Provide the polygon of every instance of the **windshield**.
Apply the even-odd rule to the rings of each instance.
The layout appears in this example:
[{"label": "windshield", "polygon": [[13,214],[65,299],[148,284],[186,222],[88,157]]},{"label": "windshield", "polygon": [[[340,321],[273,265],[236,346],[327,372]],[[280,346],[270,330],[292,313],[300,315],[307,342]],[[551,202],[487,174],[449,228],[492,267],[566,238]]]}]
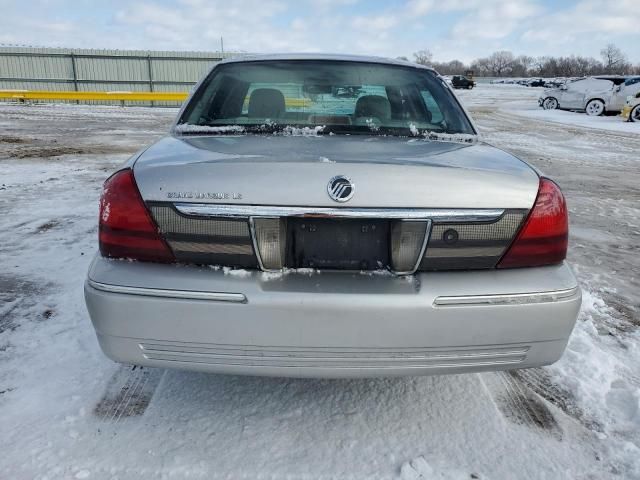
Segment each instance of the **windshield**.
[{"label": "windshield", "polygon": [[360,62],[299,60],[295,61],[265,61],[222,64],[214,68],[192,98],[178,122],[177,131],[183,133],[273,132],[298,127],[312,128],[314,132],[331,133],[405,135],[432,132],[438,133],[471,134],[475,133],[461,107],[440,78],[432,71],[417,68]]}]

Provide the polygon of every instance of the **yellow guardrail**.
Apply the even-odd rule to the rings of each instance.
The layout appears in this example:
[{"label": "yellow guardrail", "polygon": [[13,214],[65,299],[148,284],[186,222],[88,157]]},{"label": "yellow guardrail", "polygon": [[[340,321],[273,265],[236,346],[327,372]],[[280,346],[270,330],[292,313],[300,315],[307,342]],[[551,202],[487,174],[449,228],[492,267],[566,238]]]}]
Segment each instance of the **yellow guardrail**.
[{"label": "yellow guardrail", "polygon": [[[25,90],[0,90],[0,99],[6,99],[22,101],[27,100],[59,100],[82,101],[117,101],[166,102],[182,102],[188,97],[188,92],[143,92],[121,91],[47,91]],[[310,106],[310,100],[303,98],[285,98],[286,107],[293,108],[301,108]],[[244,102],[249,102],[247,98]]]},{"label": "yellow guardrail", "polygon": [[68,100],[91,101],[142,101],[146,102],[153,101],[172,101],[183,102],[189,93],[184,92],[143,92],[121,91],[97,92],[99,91],[46,91],[24,90],[0,90],[0,98],[18,100]]}]

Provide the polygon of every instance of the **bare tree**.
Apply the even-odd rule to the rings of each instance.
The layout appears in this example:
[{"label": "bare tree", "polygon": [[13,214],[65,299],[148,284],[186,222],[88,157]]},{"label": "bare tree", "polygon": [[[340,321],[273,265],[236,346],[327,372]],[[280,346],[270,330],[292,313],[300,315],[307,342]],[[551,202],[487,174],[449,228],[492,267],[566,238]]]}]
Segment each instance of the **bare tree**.
[{"label": "bare tree", "polygon": [[512,53],[507,51],[493,52],[489,57],[476,59],[471,65],[471,68],[480,76],[510,76],[514,58]]},{"label": "bare tree", "polygon": [[583,57],[579,56],[577,57],[573,57],[575,64],[575,74],[578,76],[596,75],[602,72],[604,67],[601,62],[596,59],[592,57]]},{"label": "bare tree", "polygon": [[471,68],[477,76],[491,76],[492,74],[489,66],[489,62],[488,58],[480,58],[475,60],[471,64]]},{"label": "bare tree", "polygon": [[577,62],[575,61],[575,57],[560,57],[557,59],[558,73],[559,75],[565,77],[574,77],[579,75]]},{"label": "bare tree", "polygon": [[545,76],[544,70],[545,62],[548,57],[535,57],[529,69],[529,74],[537,76]]},{"label": "bare tree", "polygon": [[544,56],[535,58],[527,55],[514,56],[510,51],[497,51],[486,57],[476,59],[469,66],[458,60],[439,62],[433,61],[433,54],[427,49],[418,51],[413,54],[417,63],[431,66],[441,74],[446,75],[462,74],[469,69],[473,70],[476,76],[511,77],[579,77],[606,73],[629,74],[635,74],[640,75],[640,65],[634,66],[628,62],[623,52],[613,44],[609,44],[601,51],[604,63],[592,57],[573,56],[561,57]]},{"label": "bare tree", "polygon": [[630,66],[624,53],[615,44],[609,43],[600,51],[606,73],[624,73]]},{"label": "bare tree", "polygon": [[413,54],[415,59],[415,63],[417,63],[423,65],[431,65],[432,61],[433,55],[430,50],[427,49],[423,49]]},{"label": "bare tree", "polygon": [[530,70],[534,62],[534,58],[530,56],[524,55],[519,55],[513,62],[511,68],[511,75],[518,77],[525,77],[530,75]]},{"label": "bare tree", "polygon": [[431,66],[439,73],[443,75],[450,75],[463,74],[468,68],[464,63],[456,59],[446,62],[432,62]]},{"label": "bare tree", "polygon": [[511,69],[514,62],[514,58],[513,54],[509,51],[498,51],[491,54],[488,58],[487,64],[489,69],[494,76],[503,76],[509,74]]}]

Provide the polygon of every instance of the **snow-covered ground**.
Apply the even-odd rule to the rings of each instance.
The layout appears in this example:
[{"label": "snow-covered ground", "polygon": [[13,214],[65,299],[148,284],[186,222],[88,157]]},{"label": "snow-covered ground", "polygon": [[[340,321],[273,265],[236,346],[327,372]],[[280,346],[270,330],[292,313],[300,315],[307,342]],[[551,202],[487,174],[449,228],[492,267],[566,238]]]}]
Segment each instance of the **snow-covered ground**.
[{"label": "snow-covered ground", "polygon": [[134,368],[114,364],[101,354],[84,306],[82,286],[88,264],[96,249],[97,202],[103,178],[129,155],[165,132],[176,110],[141,108],[0,105],[0,479],[138,479],[142,478],[315,479],[471,479],[569,479],[640,478],[640,158],[640,132],[610,131],[564,119],[565,115],[536,118],[537,106],[538,89],[483,85],[459,95],[471,111],[485,139],[526,159],[558,180],[568,197],[572,228],[570,258],[585,293],[582,312],[565,356],[552,367],[507,373],[365,380],[306,380],[239,377]]}]

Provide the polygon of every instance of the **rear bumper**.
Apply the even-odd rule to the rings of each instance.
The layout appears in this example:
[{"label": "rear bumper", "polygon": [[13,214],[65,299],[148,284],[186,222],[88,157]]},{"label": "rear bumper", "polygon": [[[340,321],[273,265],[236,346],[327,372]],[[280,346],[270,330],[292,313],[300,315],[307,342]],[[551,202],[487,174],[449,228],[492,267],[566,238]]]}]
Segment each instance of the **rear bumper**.
[{"label": "rear bumper", "polygon": [[171,367],[223,373],[284,376],[331,377],[434,374],[531,367],[552,363],[561,356],[576,320],[582,297],[574,277],[566,264],[550,267],[497,271],[423,273],[409,278],[345,273],[288,274],[280,276],[260,273],[230,274],[210,268],[117,261],[95,257],[85,288],[86,303],[101,346],[106,355],[119,362],[161,367]]}]

